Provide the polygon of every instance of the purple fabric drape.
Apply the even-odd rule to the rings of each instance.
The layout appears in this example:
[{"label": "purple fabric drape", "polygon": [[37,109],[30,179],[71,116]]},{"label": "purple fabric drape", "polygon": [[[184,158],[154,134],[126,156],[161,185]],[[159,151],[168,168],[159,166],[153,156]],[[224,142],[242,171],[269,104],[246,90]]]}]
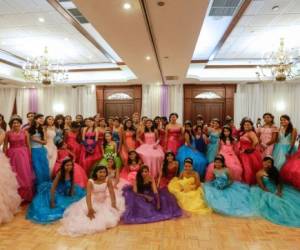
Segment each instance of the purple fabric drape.
[{"label": "purple fabric drape", "polygon": [[161,95],[161,115],[164,116],[168,116],[168,113],[169,109],[168,111],[169,101],[169,92],[168,94],[169,90],[168,85],[162,85],[161,88],[162,88]]},{"label": "purple fabric drape", "polygon": [[29,111],[32,112],[37,112],[38,110],[38,98],[37,89],[29,89]]}]

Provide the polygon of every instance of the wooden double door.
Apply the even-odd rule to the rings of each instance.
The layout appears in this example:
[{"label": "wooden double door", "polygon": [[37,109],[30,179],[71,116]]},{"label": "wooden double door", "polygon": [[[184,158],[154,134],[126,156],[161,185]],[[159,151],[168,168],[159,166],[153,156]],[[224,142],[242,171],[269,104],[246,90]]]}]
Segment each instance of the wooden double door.
[{"label": "wooden double door", "polygon": [[215,85],[184,85],[184,120],[190,120],[195,122],[197,114],[201,114],[204,118],[207,123],[213,118],[217,118],[221,121],[224,121],[226,115],[234,116],[234,95],[236,88],[236,84],[217,84]]},{"label": "wooden double door", "polygon": [[141,113],[142,94],[142,90],[141,85],[133,85],[131,86],[97,86],[96,90],[97,102],[97,111],[102,117],[107,118],[115,116],[121,117],[121,118],[126,116],[131,117],[134,112]]}]

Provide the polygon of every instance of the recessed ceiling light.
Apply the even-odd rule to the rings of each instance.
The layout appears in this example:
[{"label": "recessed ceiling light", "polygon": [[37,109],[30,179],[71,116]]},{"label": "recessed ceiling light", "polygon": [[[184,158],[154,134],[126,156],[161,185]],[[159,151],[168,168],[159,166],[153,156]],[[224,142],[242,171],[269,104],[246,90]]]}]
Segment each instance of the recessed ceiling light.
[{"label": "recessed ceiling light", "polygon": [[40,17],[39,16],[38,21],[42,23],[46,21],[45,20],[43,17]]},{"label": "recessed ceiling light", "polygon": [[146,60],[150,60],[152,58],[150,56],[146,56]]},{"label": "recessed ceiling light", "polygon": [[131,7],[132,7],[130,3],[124,3],[123,6],[124,9],[127,10],[131,9]]},{"label": "recessed ceiling light", "polygon": [[272,11],[276,12],[277,11],[279,10],[279,5],[276,5],[272,7]]},{"label": "recessed ceiling light", "polygon": [[65,36],[64,41],[68,41],[70,39],[66,37]]}]

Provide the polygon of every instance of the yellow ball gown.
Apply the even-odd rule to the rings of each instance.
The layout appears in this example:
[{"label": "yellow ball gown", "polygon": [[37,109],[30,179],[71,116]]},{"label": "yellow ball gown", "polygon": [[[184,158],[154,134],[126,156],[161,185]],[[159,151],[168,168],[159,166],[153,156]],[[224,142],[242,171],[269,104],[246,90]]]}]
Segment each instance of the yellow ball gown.
[{"label": "yellow ball gown", "polygon": [[169,192],[173,194],[176,198],[179,205],[182,209],[187,211],[190,212],[200,214],[207,214],[212,212],[211,208],[209,208],[204,200],[204,193],[201,187],[197,188],[196,190],[194,189],[195,183],[195,177],[191,176],[192,177],[184,177],[180,179],[176,177],[172,179],[168,185],[168,188]]}]

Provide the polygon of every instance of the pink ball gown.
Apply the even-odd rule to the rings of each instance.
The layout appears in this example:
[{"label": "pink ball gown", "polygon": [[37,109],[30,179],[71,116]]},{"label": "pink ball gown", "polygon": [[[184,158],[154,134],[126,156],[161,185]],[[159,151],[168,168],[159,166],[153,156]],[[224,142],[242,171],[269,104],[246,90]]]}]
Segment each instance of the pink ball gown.
[{"label": "pink ball gown", "polygon": [[86,196],[79,201],[73,204],[64,212],[63,219],[61,220],[62,224],[58,231],[64,235],[77,236],[87,234],[91,234],[101,232],[109,228],[117,226],[121,216],[125,210],[125,202],[123,197],[117,193],[115,193],[116,198],[116,202],[117,210],[111,206],[111,200],[108,194],[107,182],[100,184],[95,183],[91,178],[88,182],[91,182],[93,186],[92,193],[92,206],[95,212],[95,218],[91,220],[88,216],[87,218],[88,210],[86,200]]},{"label": "pink ball gown", "polygon": [[139,169],[140,169],[140,165],[138,164],[132,164],[123,168],[120,174],[120,176],[126,180],[132,185],[133,185],[135,180],[136,180],[136,176]]},{"label": "pink ball gown", "polygon": [[[123,165],[127,165],[128,157],[128,151],[137,149],[136,148],[136,146],[135,133],[132,131],[125,131],[125,142],[123,142],[120,153],[123,164]],[[127,144],[128,150],[127,149],[125,143]]]},{"label": "pink ball gown", "polygon": [[11,170],[11,165],[10,167],[9,161],[4,154],[0,151],[0,224],[5,223],[11,221],[14,215],[18,210],[19,206],[21,202],[21,198],[18,193],[18,182],[17,182],[15,173]]},{"label": "pink ball gown", "polygon": [[[237,181],[241,181],[242,179],[243,169],[241,163],[236,154],[234,150],[234,146],[231,142],[227,140],[225,144],[221,139],[220,144],[220,149],[219,154],[223,155],[225,159],[225,163],[227,167],[230,171],[234,180]],[[206,174],[205,179],[206,181],[210,181],[214,179],[214,164],[213,162],[209,164]]]},{"label": "pink ball gown", "polygon": [[7,132],[7,136],[9,145],[9,147],[7,151],[7,155],[10,160],[11,167],[16,176],[19,186],[18,192],[24,201],[31,201],[33,197],[34,193],[34,184],[35,176],[31,164],[29,149],[26,144],[26,138],[25,131],[21,130],[21,131],[17,133],[12,131]]},{"label": "pink ball gown", "polygon": [[167,151],[171,151],[176,155],[179,148],[182,144],[181,132],[181,128],[169,128],[168,131],[168,136],[166,144],[167,144]]},{"label": "pink ball gown", "polygon": [[300,190],[300,147],[298,151],[299,152],[297,152],[289,158],[282,168],[280,172],[282,179],[288,183],[292,184],[294,187]]},{"label": "pink ball gown", "polygon": [[[75,183],[81,187],[86,187],[86,186],[88,179],[84,170],[79,164],[75,163],[74,164],[74,183]],[[58,152],[57,156],[57,160],[54,166],[52,174],[54,176],[56,176],[57,172],[60,170],[63,160],[70,156],[68,151],[64,149],[59,149]]]},{"label": "pink ball gown", "polygon": [[[260,139],[262,144],[267,144],[272,138],[272,134],[277,131],[279,131],[278,130],[275,126],[270,128],[266,127],[261,127],[257,128],[257,133],[260,133]],[[261,147],[261,151],[262,157],[263,158],[268,155],[272,155],[273,150],[274,146],[274,144],[267,146],[266,150]]]},{"label": "pink ball gown", "polygon": [[243,181],[249,185],[257,183],[256,182],[256,174],[262,167],[262,160],[261,155],[258,149],[256,148],[253,152],[249,153],[244,152],[244,150],[251,149],[253,148],[251,140],[248,138],[247,134],[243,134],[240,138],[240,143],[239,147],[240,151],[241,152],[239,156],[242,164],[243,170]]},{"label": "pink ball gown", "polygon": [[89,176],[91,168],[97,161],[101,159],[101,155],[99,147],[97,144],[96,140],[95,142],[96,132],[94,131],[87,131],[85,135],[85,139],[82,146],[80,158],[80,164],[86,172],[88,176]]},{"label": "pink ball gown", "polygon": [[[144,143],[136,149],[136,151],[142,159],[143,163],[149,167],[151,175],[154,178],[158,177],[158,175],[161,169],[163,160],[164,160],[164,154],[163,150],[161,146],[156,144],[155,136],[155,132],[149,132],[145,133],[144,134]],[[154,148],[155,144],[157,149],[154,149]]]},{"label": "pink ball gown", "polygon": [[77,137],[78,137],[77,133],[75,133],[71,131],[70,130],[67,134],[66,139],[66,143],[68,147],[69,150],[72,151],[75,156],[75,162],[78,163],[79,163],[80,159],[81,149],[81,144],[78,142]]}]

